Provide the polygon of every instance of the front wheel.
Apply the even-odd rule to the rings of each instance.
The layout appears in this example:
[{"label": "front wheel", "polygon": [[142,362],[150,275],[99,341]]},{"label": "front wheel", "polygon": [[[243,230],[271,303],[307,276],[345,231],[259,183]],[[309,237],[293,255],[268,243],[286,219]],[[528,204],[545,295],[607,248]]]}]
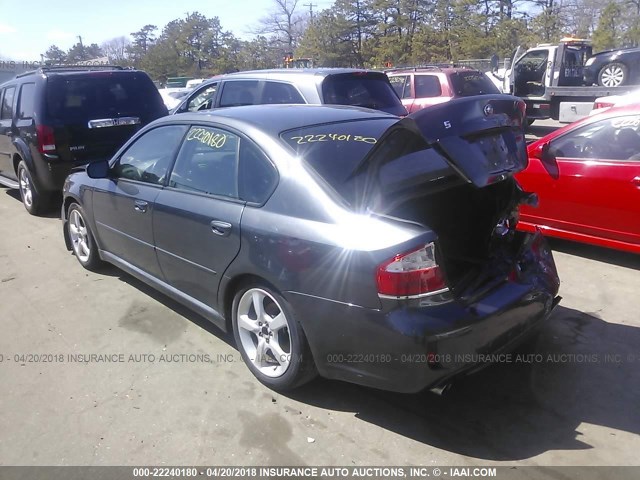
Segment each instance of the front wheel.
[{"label": "front wheel", "polygon": [[604,66],[599,73],[598,82],[601,86],[610,87],[617,87],[625,84],[627,80],[628,70],[624,64],[618,62],[614,62]]},{"label": "front wheel", "polygon": [[91,230],[86,221],[86,217],[81,207],[76,203],[72,203],[69,207],[67,215],[67,226],[69,238],[71,241],[73,251],[79,263],[85,268],[89,270],[97,270],[102,264],[102,260],[100,259],[97,246]]},{"label": "front wheel", "polygon": [[232,311],[232,325],[237,346],[245,363],[258,380],[274,390],[289,390],[308,382],[317,374],[307,341],[301,326],[296,320],[290,307],[283,297],[268,287],[254,285],[242,289],[235,295]]}]

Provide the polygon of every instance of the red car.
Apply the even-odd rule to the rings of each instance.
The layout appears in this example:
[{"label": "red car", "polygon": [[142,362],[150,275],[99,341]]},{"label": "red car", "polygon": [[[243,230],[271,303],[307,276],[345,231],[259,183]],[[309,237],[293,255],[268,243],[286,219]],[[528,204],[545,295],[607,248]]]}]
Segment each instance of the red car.
[{"label": "red car", "polygon": [[427,66],[395,69],[386,72],[391,84],[409,113],[413,113],[423,108],[449,101],[454,98],[465,97],[484,94],[500,94],[499,90],[485,74],[477,70],[463,67],[450,67]]},{"label": "red car", "polygon": [[521,206],[519,228],[526,231],[533,231],[538,227],[547,235],[636,253],[640,253],[640,104],[612,108],[600,114],[586,118],[553,132],[528,146],[529,166],[516,177],[524,190],[535,192],[539,195],[539,206],[535,208],[528,206]]}]

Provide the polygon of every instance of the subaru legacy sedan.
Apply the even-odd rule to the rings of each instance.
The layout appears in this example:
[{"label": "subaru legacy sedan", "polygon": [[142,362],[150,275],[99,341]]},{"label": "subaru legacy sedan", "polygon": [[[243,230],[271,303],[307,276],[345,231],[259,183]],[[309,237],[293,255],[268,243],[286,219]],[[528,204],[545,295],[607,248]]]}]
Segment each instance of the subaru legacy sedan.
[{"label": "subaru legacy sedan", "polygon": [[557,303],[559,282],[551,253],[542,236],[516,230],[519,204],[534,202],[533,195],[522,191],[512,176],[528,164],[522,126],[524,103],[512,96],[493,95],[456,100],[418,112],[403,119],[381,112],[353,107],[300,105],[251,106],[165,117],[151,124],[132,139],[109,162],[97,163],[67,177],[62,210],[65,243],[83,267],[94,269],[106,260],[201,314],[223,330],[232,330],[245,364],[260,381],[274,389],[291,389],[319,375],[402,393],[444,388],[455,376],[479,368],[492,355],[510,350],[536,328]]}]

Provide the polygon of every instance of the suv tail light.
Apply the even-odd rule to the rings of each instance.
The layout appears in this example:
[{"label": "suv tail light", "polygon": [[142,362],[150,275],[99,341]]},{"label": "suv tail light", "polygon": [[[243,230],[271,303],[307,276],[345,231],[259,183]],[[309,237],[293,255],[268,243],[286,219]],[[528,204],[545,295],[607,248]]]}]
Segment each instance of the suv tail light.
[{"label": "suv tail light", "polygon": [[396,297],[404,297],[440,293],[447,288],[442,271],[435,261],[435,244],[431,242],[420,249],[397,255],[379,266],[377,272],[377,278],[378,294]]},{"label": "suv tail light", "polygon": [[53,128],[49,126],[43,125],[37,125],[36,129],[37,133],[38,148],[39,152],[44,154],[54,152],[56,149],[54,133]]}]

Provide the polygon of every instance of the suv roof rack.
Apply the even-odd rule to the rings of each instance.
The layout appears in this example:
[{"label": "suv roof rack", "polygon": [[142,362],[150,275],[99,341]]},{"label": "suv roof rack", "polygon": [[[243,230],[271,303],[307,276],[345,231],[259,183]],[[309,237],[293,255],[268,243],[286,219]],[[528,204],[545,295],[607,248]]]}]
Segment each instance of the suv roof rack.
[{"label": "suv roof rack", "polygon": [[29,71],[16,75],[16,78],[34,74],[41,74],[52,71],[56,72],[75,71],[106,70],[121,70],[130,69],[130,67],[124,67],[117,65],[98,64],[94,65],[79,65],[44,65],[34,70]]}]

